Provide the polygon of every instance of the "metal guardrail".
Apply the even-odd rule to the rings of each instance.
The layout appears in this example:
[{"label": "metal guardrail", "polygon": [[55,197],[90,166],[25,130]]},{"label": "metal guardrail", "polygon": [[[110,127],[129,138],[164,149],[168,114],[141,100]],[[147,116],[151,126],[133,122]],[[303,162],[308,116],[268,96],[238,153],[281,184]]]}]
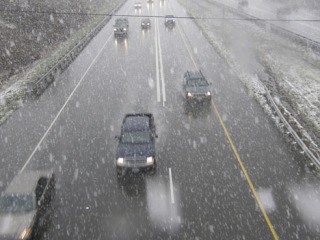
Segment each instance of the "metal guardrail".
[{"label": "metal guardrail", "polygon": [[304,152],[314,164],[317,168],[319,171],[320,169],[320,161],[315,155],[307,146],[303,140],[301,139],[297,133],[292,127],[282,113],[275,102],[268,89],[266,88],[265,87],[266,92],[266,96],[268,100],[271,104],[274,109],[287,129]]},{"label": "metal guardrail", "polygon": [[255,20],[254,22],[256,25],[264,28],[274,32],[275,33],[291,39],[300,44],[311,49],[320,53],[320,43],[301,35],[293,32],[289,30],[259,18],[255,17],[244,12],[224,4],[217,2],[213,0],[210,1],[206,0],[210,3],[214,4],[219,7],[222,8],[226,9],[236,15],[246,18]]},{"label": "metal guardrail", "polygon": [[58,60],[58,62],[49,70],[45,74],[35,81],[31,82],[27,84],[27,96],[32,97],[41,95],[46,88],[55,80],[55,76],[60,72],[67,68],[72,62],[88,44],[100,31],[105,25],[111,19],[113,14],[120,9],[120,7],[127,1],[122,1],[119,5],[114,8],[111,13],[102,20],[92,31],[81,38],[78,44],[71,49],[71,50]]},{"label": "metal guardrail", "polygon": [[[288,111],[283,114],[276,103],[271,95],[270,91],[265,87],[266,95],[267,100],[270,102],[271,106],[276,112],[284,126],[289,132],[296,142],[318,170],[320,170],[320,158],[318,146],[315,145],[311,138],[305,136],[302,130],[302,126],[294,119],[296,121],[287,120],[284,114],[290,115]],[[255,23],[259,26],[265,28],[270,28],[270,30],[294,40],[298,43],[311,48],[316,51],[320,52],[320,43],[312,40],[300,35],[278,26],[262,20],[245,13],[237,11],[238,10],[215,1],[211,1],[209,2],[216,5],[219,7],[224,8],[233,13],[239,16],[243,16],[247,18],[256,19]],[[293,127],[291,126],[289,122],[293,124],[299,132],[297,133]],[[313,146],[314,152],[308,148]]]}]

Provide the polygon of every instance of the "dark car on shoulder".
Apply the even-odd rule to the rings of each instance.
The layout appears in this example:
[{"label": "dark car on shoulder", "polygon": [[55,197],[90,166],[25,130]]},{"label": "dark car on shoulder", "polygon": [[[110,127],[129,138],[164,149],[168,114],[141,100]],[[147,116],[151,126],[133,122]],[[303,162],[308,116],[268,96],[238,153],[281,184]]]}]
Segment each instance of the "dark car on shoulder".
[{"label": "dark car on shoulder", "polygon": [[131,171],[136,173],[142,170],[155,170],[156,166],[156,159],[155,140],[157,137],[153,114],[149,113],[139,113],[137,114],[128,114],[124,117],[121,128],[121,135],[115,138],[119,140],[119,142],[116,154],[116,164],[118,176],[123,176],[127,171]]},{"label": "dark car on shoulder", "polygon": [[239,0],[238,3],[238,8],[247,7],[249,6],[247,5],[249,5],[247,0]]},{"label": "dark car on shoulder", "polygon": [[53,172],[41,170],[42,171],[28,170],[29,171],[24,171],[15,177],[0,197],[0,239],[38,239],[40,232],[49,220],[51,211],[49,211],[54,194],[55,184],[55,178]]},{"label": "dark car on shoulder", "polygon": [[174,28],[175,26],[175,17],[172,15],[165,15],[165,27],[168,28]]},{"label": "dark car on shoulder", "polygon": [[206,79],[201,71],[188,71],[184,74],[183,85],[184,91],[187,104],[192,104],[190,105],[201,103],[210,104],[212,98],[212,94],[210,89],[210,85]]}]

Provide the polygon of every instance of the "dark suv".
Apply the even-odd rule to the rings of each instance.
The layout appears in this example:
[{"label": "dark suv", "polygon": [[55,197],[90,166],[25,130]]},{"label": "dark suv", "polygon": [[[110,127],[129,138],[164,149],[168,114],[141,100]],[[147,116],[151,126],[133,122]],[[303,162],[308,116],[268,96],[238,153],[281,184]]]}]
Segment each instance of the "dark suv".
[{"label": "dark suv", "polygon": [[1,196],[0,199],[0,227],[0,239],[30,239],[36,236],[40,229],[47,221],[50,213],[49,208],[54,195],[55,179],[53,172],[49,171],[33,171],[25,171],[19,174],[15,177]]},{"label": "dark suv", "polygon": [[144,18],[146,19],[142,19],[141,22],[141,28],[144,29],[149,29],[151,26],[151,22],[149,18]]},{"label": "dark suv", "polygon": [[129,26],[128,19],[124,18],[117,18],[113,27],[114,27],[114,35],[116,38],[121,37],[127,37],[129,29]]},{"label": "dark suv", "polygon": [[168,28],[174,28],[175,26],[175,19],[173,15],[166,15],[165,18],[165,27]]},{"label": "dark suv", "polygon": [[184,89],[186,100],[188,104],[205,103],[210,103],[211,101],[212,95],[210,89],[210,84],[209,84],[204,76],[201,71],[187,71],[184,75],[184,80],[183,78],[184,84]]},{"label": "dark suv", "polygon": [[121,128],[121,135],[116,137],[119,141],[119,142],[116,154],[116,159],[117,173],[121,176],[125,174],[129,169],[133,172],[138,172],[143,169],[155,170],[156,166],[155,151],[155,139],[157,138],[155,126],[154,119],[153,115],[149,113],[141,113],[137,114],[127,114],[124,118]]}]

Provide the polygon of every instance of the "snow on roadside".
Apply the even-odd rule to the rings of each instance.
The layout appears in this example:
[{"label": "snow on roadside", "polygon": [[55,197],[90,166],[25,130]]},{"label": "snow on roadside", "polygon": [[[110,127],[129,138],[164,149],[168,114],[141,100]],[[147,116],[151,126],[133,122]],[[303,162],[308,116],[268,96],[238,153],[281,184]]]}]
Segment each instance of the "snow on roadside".
[{"label": "snow on roadside", "polygon": [[[298,116],[308,123],[317,136],[320,136],[320,71],[319,67],[313,65],[300,58],[288,58],[290,52],[283,48],[278,45],[271,48],[263,44],[259,49],[260,54],[259,55],[261,61],[277,79],[278,88],[282,95],[284,95],[291,106],[295,111]],[[299,51],[297,51],[292,54],[299,55]]]},{"label": "snow on roadside", "polygon": [[0,16],[0,30],[1,28],[2,27],[11,29],[15,29],[17,27],[13,24],[5,22]]},{"label": "snow on roadside", "polygon": [[[11,83],[4,86],[0,93],[0,125],[5,122],[16,109],[23,105],[23,103],[27,96],[28,92],[28,84],[38,80],[42,76],[49,71],[52,67],[58,63],[61,58],[80,42],[83,37],[91,31],[103,20],[104,16],[99,16],[89,21],[85,26],[74,33],[67,41],[63,42],[55,49],[54,49],[53,53],[46,58],[38,60],[34,63],[22,73],[12,76],[8,82]],[[114,1],[105,8],[103,12],[110,12],[124,0],[118,0]]]}]

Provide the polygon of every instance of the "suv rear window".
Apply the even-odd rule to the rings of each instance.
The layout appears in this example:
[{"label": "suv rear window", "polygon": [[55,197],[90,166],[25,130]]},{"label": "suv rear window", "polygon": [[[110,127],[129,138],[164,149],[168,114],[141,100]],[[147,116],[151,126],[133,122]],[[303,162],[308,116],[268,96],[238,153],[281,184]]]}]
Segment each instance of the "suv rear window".
[{"label": "suv rear window", "polygon": [[20,195],[16,195],[4,196],[0,197],[0,214],[4,214],[13,213],[11,214],[18,213],[22,213],[32,211],[34,208],[33,196],[31,195],[26,195],[18,194]]},{"label": "suv rear window", "polygon": [[187,85],[192,86],[207,86],[208,84],[204,78],[191,78],[193,79],[188,79],[187,81]]},{"label": "suv rear window", "polygon": [[130,143],[134,144],[147,143],[151,141],[150,131],[135,131],[133,132],[123,132],[122,139],[121,139],[123,143]]},{"label": "suv rear window", "polygon": [[127,117],[123,125],[123,131],[127,132],[134,131],[148,131],[149,129],[149,117],[143,116],[135,116],[131,117]]}]

